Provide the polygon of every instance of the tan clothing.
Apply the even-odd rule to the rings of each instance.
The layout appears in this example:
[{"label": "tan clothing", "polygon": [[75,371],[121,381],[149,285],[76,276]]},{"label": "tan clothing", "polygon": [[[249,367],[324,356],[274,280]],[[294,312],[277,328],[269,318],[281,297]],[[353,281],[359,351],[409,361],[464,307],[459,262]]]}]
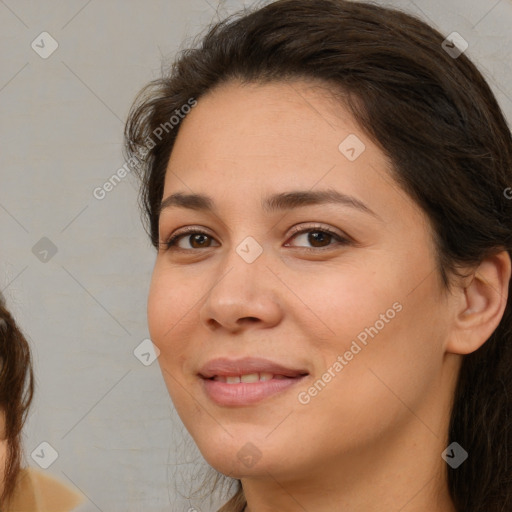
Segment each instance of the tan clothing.
[{"label": "tan clothing", "polygon": [[28,467],[21,470],[18,478],[14,495],[5,512],[67,512],[72,510],[85,500],[84,496],[70,488],[68,485],[52,476],[32,467]]}]

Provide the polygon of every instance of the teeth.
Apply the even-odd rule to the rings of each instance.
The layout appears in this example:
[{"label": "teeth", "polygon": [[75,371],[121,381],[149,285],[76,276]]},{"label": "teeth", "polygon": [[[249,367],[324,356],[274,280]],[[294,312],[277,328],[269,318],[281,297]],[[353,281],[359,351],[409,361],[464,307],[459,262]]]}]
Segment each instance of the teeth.
[{"label": "teeth", "polygon": [[240,382],[246,383],[250,383],[257,382],[261,379],[259,379],[259,375],[258,373],[254,373],[252,374],[242,375],[240,378]]},{"label": "teeth", "polygon": [[230,384],[247,383],[253,383],[255,382],[272,380],[274,378],[278,379],[286,377],[269,373],[263,372],[261,373],[257,373],[247,374],[239,376],[214,376],[212,380]]}]

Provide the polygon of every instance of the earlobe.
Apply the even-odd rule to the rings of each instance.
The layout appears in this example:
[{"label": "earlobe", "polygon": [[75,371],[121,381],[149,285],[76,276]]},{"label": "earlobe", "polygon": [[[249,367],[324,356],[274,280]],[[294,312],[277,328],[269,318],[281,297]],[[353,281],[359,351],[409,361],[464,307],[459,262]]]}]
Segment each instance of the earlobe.
[{"label": "earlobe", "polygon": [[460,354],[467,354],[475,351],[486,342],[498,326],[504,313],[508,298],[509,283],[511,275],[511,260],[508,251],[502,251],[483,260],[470,277],[460,289],[461,304],[453,321],[453,330],[446,347],[448,352]]}]

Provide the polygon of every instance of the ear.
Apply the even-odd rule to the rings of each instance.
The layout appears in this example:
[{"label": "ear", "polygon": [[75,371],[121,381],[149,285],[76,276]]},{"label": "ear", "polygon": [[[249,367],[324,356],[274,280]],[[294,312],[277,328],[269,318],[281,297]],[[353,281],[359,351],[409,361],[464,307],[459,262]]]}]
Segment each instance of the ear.
[{"label": "ear", "polygon": [[511,260],[508,251],[503,251],[483,260],[477,268],[458,286],[456,294],[459,298],[452,327],[452,334],[449,338],[446,348],[447,352],[459,354],[467,354],[475,351],[487,341],[500,323],[507,303],[509,283],[511,275]]}]

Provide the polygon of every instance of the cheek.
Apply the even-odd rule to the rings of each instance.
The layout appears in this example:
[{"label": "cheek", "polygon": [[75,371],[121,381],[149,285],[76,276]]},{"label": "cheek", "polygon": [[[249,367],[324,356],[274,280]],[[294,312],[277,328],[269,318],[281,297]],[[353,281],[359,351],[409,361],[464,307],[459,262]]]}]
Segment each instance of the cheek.
[{"label": "cheek", "polygon": [[372,267],[368,265],[363,268],[361,264],[348,260],[342,264],[324,264],[320,267],[281,275],[282,280],[294,293],[284,290],[286,314],[293,318],[293,322],[301,326],[309,343],[321,349],[332,350],[341,353],[349,348],[351,340],[367,327],[379,319],[379,315],[392,307],[397,295],[388,287],[378,282],[378,272]]},{"label": "cheek", "polygon": [[179,385],[171,376],[176,376],[181,383],[184,379],[183,372],[184,364],[189,356],[193,346],[193,334],[197,328],[198,306],[198,299],[201,295],[194,285],[194,279],[179,279],[179,273],[171,271],[156,265],[153,274],[149,291],[147,307],[148,327],[151,339],[154,344],[161,351],[158,360],[170,391]]},{"label": "cheek", "polygon": [[415,411],[429,392],[429,387],[438,379],[442,361],[442,344],[446,334],[442,320],[442,310],[434,302],[435,292],[427,287],[408,296],[406,292],[400,293],[398,289],[389,290],[387,295],[376,299],[369,295],[367,301],[359,302],[345,322],[340,315],[334,330],[341,335],[336,337],[336,346],[332,345],[328,367],[332,365],[338,354],[344,356],[343,368],[337,375],[332,386],[318,401],[318,408],[326,410],[331,400],[337,400],[340,406],[338,413],[341,417],[350,417],[355,427],[352,431],[363,432],[371,423],[369,418],[379,418],[383,425],[407,416],[409,408]]},{"label": "cheek", "polygon": [[191,397],[191,389],[196,389],[194,379],[183,371],[191,355],[197,355],[191,336],[198,324],[198,306],[194,307],[199,297],[194,285],[194,279],[180,278],[180,271],[172,272],[157,262],[154,269],[149,290],[147,308],[148,326],[151,340],[160,350],[158,361],[167,390],[175,408],[184,425],[194,438],[202,436],[195,431],[204,423],[193,420],[201,416],[202,410]]},{"label": "cheek", "polygon": [[147,307],[148,325],[152,341],[158,346],[161,350],[176,340],[175,332],[180,329],[180,325],[186,317],[187,289],[190,294],[190,288],[184,288],[176,279],[176,272],[173,276],[169,270],[165,269],[157,262],[153,272],[149,291]]},{"label": "cheek", "polygon": [[[413,405],[425,392],[429,382],[434,380],[442,362],[442,347],[446,332],[443,320],[443,308],[434,274],[421,283],[425,272],[415,272],[405,262],[400,266],[388,260],[384,271],[377,271],[378,263],[363,268],[354,264],[346,271],[326,268],[326,276],[317,273],[314,278],[297,281],[296,293],[305,299],[310,311],[302,305],[300,311],[304,311],[303,328],[307,317],[318,329],[310,329],[310,339],[321,356],[322,368],[317,369],[322,373],[330,369],[337,377],[325,373],[326,390],[314,395],[319,409],[327,408],[333,400],[346,405],[352,413],[364,403],[374,412],[383,407],[400,408],[401,404],[394,394],[398,395],[407,403]],[[412,294],[413,282],[421,282]],[[321,382],[318,387],[323,389]]]},{"label": "cheek", "polygon": [[158,348],[162,350],[163,341],[165,336],[165,332],[171,328],[173,324],[173,313],[174,309],[171,306],[172,301],[170,301],[167,293],[164,293],[165,288],[153,278],[148,296],[147,311],[148,326],[151,339]]}]

